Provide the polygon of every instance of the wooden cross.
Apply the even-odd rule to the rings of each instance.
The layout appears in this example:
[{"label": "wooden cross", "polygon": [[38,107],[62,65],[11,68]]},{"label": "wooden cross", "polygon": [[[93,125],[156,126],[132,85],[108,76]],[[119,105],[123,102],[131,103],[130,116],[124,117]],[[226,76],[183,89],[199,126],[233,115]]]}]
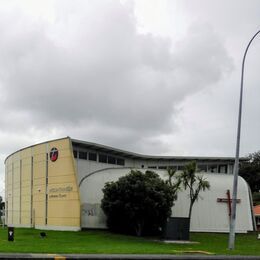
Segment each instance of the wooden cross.
[{"label": "wooden cross", "polygon": [[[217,202],[221,202],[226,203],[228,204],[229,216],[230,218],[231,216],[231,208],[232,200],[230,194],[230,190],[227,190],[226,194],[227,196],[227,198],[217,198]],[[240,203],[241,201],[241,199],[236,199],[236,203]]]}]

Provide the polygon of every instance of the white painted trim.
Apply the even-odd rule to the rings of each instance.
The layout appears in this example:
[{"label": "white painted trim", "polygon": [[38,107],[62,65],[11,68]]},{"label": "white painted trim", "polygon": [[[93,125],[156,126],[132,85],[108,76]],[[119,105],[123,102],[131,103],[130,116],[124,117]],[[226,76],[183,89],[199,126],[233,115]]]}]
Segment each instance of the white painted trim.
[{"label": "white painted trim", "polygon": [[[229,229],[204,229],[200,228],[196,229],[192,228],[191,229],[190,231],[193,232],[199,232],[214,233],[229,233]],[[247,233],[251,231],[254,231],[252,230],[243,230],[239,229],[241,230],[236,230],[236,233]]]},{"label": "white painted trim", "polygon": [[54,226],[46,225],[48,226],[42,225],[44,226],[39,225],[35,225],[35,229],[50,230],[65,231],[80,231],[81,229],[80,227],[76,226]]},{"label": "white painted trim", "polygon": [[25,228],[29,228],[33,227],[29,224],[9,224],[9,226],[6,222],[5,226],[6,224],[8,227],[12,227]]}]

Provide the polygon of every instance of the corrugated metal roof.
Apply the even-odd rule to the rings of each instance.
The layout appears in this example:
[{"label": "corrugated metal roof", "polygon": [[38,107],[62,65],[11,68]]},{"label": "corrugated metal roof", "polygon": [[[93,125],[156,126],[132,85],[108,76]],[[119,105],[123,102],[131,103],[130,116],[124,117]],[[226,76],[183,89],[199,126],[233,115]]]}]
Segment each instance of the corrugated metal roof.
[{"label": "corrugated metal roof", "polygon": [[[234,162],[235,158],[233,157],[214,157],[192,156],[171,156],[145,155],[127,151],[112,147],[95,143],[84,141],[79,140],[75,139],[71,139],[73,145],[76,146],[83,148],[93,149],[102,152],[104,152],[116,155],[134,159],[144,159],[148,160],[150,159],[155,160],[153,159],[160,160],[180,160],[189,161],[193,160],[216,161],[229,161]],[[242,157],[240,157],[240,161],[244,161],[249,159],[248,158]]]},{"label": "corrugated metal roof", "polygon": [[[84,148],[94,149],[98,151],[109,153],[119,156],[135,159],[139,159],[152,160],[156,159],[159,160],[181,160],[185,161],[198,160],[203,160],[208,161],[206,160],[214,161],[212,160],[219,161],[229,161],[234,162],[235,158],[233,157],[215,157],[193,156],[172,156],[144,155],[132,152],[131,152],[116,148],[91,142],[84,141],[76,139],[73,139],[68,136],[62,138],[50,140],[36,144],[26,147],[20,149],[7,156],[5,160],[6,161],[9,157],[17,152],[21,151],[30,147],[36,146],[36,145],[45,143],[57,140],[61,140],[63,139],[70,138],[74,146],[76,146]],[[240,157],[239,160],[242,161],[246,161],[250,158],[244,157]]]}]

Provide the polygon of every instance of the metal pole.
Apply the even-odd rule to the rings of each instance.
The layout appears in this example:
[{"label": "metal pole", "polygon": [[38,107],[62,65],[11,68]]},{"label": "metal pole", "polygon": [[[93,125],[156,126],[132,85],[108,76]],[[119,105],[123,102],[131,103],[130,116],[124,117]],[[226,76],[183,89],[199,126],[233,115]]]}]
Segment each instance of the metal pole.
[{"label": "metal pole", "polygon": [[244,67],[246,55],[249,48],[249,47],[254,39],[260,32],[260,29],[251,39],[248,44],[243,57],[242,67],[241,78],[240,97],[239,108],[238,120],[237,135],[236,148],[236,152],[235,163],[233,173],[234,177],[233,182],[233,192],[232,199],[231,218],[230,225],[229,240],[229,244],[228,246],[230,250],[233,250],[235,246],[235,231],[236,211],[237,190],[238,177],[239,165],[239,160],[240,140],[241,124],[242,110],[243,90],[243,89]]}]

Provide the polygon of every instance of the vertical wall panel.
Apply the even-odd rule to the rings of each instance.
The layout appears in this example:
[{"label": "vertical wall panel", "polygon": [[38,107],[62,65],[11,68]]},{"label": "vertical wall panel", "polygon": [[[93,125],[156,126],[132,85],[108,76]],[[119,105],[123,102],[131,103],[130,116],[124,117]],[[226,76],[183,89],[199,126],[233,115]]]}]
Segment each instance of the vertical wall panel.
[{"label": "vertical wall panel", "polygon": [[[80,205],[78,188],[76,178],[76,174],[74,164],[74,159],[72,155],[72,151],[71,144],[69,139],[61,140],[54,141],[49,143],[49,149],[57,148],[59,153],[58,159],[54,162],[49,160],[48,168],[49,166],[48,175],[48,224],[54,226],[61,226],[80,227]],[[70,210],[67,210],[69,206]]]},{"label": "vertical wall panel", "polygon": [[[80,205],[78,189],[76,178],[76,174],[72,152],[71,142],[69,138],[48,142],[40,144],[18,151],[7,158],[5,162],[6,185],[6,206],[7,210],[6,217],[6,223],[11,226],[33,226],[41,228],[79,230],[80,228]],[[53,162],[48,158],[52,147],[57,148],[59,155],[57,161]]]},{"label": "vertical wall panel", "polygon": [[26,149],[22,151],[21,152],[20,157],[22,162],[21,166],[21,225],[26,226],[30,226],[31,224],[30,217],[31,219],[31,168],[32,170],[31,161],[31,149]]},{"label": "vertical wall panel", "polygon": [[13,188],[12,181],[13,177],[12,170],[12,158],[9,158],[6,162],[6,173],[7,177],[6,182],[6,192],[7,210],[7,216],[6,221],[7,225],[12,224],[13,212]]},{"label": "vertical wall panel", "polygon": [[46,170],[46,144],[41,144],[33,147],[32,151],[33,157],[33,203],[34,219],[35,225],[45,225],[45,196],[46,182],[45,178]]},{"label": "vertical wall panel", "polygon": [[13,200],[13,224],[15,225],[19,225],[20,223],[20,155],[19,153],[15,153],[13,159]]}]

